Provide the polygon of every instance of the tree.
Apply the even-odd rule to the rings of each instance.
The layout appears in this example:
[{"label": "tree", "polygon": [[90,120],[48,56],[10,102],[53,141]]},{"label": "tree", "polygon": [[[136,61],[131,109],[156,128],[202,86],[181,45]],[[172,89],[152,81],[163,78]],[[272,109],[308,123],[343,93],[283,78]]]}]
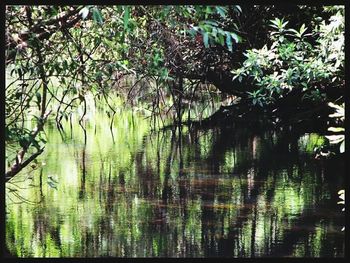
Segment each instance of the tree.
[{"label": "tree", "polygon": [[[7,75],[6,98],[6,128],[7,158],[13,163],[5,177],[9,179],[32,161],[42,152],[45,141],[43,127],[50,113],[54,116],[58,129],[63,118],[68,118],[77,106],[83,105],[84,110],[79,123],[84,121],[87,94],[93,94],[95,101],[104,100],[109,106],[108,114],[111,118],[111,125],[116,112],[110,94],[116,93],[127,101],[140,100],[156,115],[175,111],[174,121],[181,122],[183,115],[183,103],[185,99],[191,104],[195,97],[206,95],[209,91],[200,84],[211,84],[220,92],[243,98],[242,102],[250,102],[264,107],[271,104],[283,108],[284,103],[298,90],[297,103],[306,101],[311,105],[337,99],[342,92],[344,84],[343,62],[344,58],[343,34],[344,28],[343,20],[344,12],[341,7],[329,8],[297,6],[282,7],[278,6],[233,5],[226,6],[90,6],[6,6],[6,57]],[[337,52],[329,52],[328,46],[333,46]],[[26,121],[33,118],[33,125],[26,125]]]}]

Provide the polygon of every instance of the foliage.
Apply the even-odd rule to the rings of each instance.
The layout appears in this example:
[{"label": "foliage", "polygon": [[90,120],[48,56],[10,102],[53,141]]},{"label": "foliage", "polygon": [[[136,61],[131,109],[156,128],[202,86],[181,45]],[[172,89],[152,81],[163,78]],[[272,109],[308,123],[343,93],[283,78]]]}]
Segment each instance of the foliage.
[{"label": "foliage", "polygon": [[[18,147],[26,147],[29,152],[32,146],[38,148],[42,131],[36,136],[31,136],[33,127],[27,129],[24,124],[31,118],[38,123],[51,108],[59,126],[63,117],[67,119],[79,104],[83,104],[85,108],[81,121],[86,113],[86,95],[91,92],[96,99],[109,101],[109,93],[114,90],[128,97],[138,83],[145,82],[149,85],[139,85],[136,100],[141,98],[152,105],[152,110],[159,109],[164,97],[171,93],[174,103],[163,110],[168,112],[173,107],[181,91],[172,90],[172,82],[180,86],[179,73],[193,70],[191,63],[184,64],[183,60],[197,60],[197,54],[217,45],[232,51],[234,44],[241,40],[238,34],[228,29],[229,12],[234,11],[238,16],[241,11],[240,6],[164,6],[89,6],[6,6],[6,62],[7,66],[6,109],[6,142],[12,143],[13,151],[7,153],[9,162],[15,159]],[[122,86],[127,78],[134,79],[133,83],[128,83],[131,89],[126,89]],[[110,117],[114,117],[115,111],[110,106]]]},{"label": "foliage", "polygon": [[257,86],[257,90],[248,93],[251,98],[254,105],[264,106],[273,103],[278,99],[286,96],[296,89],[302,90],[304,100],[317,101],[323,101],[327,98],[323,89],[327,86],[338,86],[343,85],[344,69],[344,9],[340,8],[330,17],[329,22],[323,21],[310,28],[302,24],[298,29],[288,28],[288,22],[283,19],[276,18],[270,21],[270,25],[271,29],[270,36],[271,45],[266,44],[261,49],[250,49],[245,53],[246,59],[243,63],[242,67],[232,71],[235,75],[234,78],[240,81],[244,78],[251,77]]},{"label": "foliage", "polygon": [[[9,162],[16,161],[16,157],[23,147],[28,154],[42,149],[45,142],[43,124],[48,114],[55,119],[58,128],[62,127],[61,120],[70,118],[76,109],[82,109],[79,123],[83,124],[87,112],[86,99],[91,93],[95,101],[107,103],[109,107],[106,113],[113,123],[116,112],[113,105],[116,98],[135,104],[140,102],[153,116],[176,115],[181,121],[185,111],[183,105],[191,104],[195,100],[208,100],[212,88],[207,85],[212,83],[223,92],[234,90],[238,85],[223,89],[208,77],[210,72],[218,75],[213,78],[221,80],[222,73],[228,73],[240,62],[243,52],[249,47],[243,67],[233,71],[241,82],[250,76],[259,88],[247,91],[254,105],[265,106],[299,88],[305,90],[304,100],[317,101],[327,100],[322,88],[330,85],[343,85],[343,63],[344,57],[343,8],[326,8],[296,7],[301,13],[285,15],[291,22],[276,18],[286,12],[277,7],[248,5],[242,8],[236,5],[220,6],[187,5],[163,6],[97,6],[93,5],[79,6],[6,6],[6,102],[5,106],[6,130],[7,158]],[[267,34],[267,19],[271,19],[271,34]],[[302,25],[294,19],[303,15]],[[298,25],[297,29],[287,28],[289,24]],[[250,22],[258,17],[256,24]],[[328,52],[330,46],[334,51]],[[39,132],[33,132],[38,127]],[[319,21],[318,14],[322,17]]]}]

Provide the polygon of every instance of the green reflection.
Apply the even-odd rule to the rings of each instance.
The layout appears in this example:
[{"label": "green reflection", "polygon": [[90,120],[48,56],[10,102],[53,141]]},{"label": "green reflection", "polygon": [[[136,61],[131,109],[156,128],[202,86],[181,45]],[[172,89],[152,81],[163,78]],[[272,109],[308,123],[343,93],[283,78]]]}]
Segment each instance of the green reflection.
[{"label": "green reflection", "polygon": [[[342,227],[341,214],[332,204],[332,192],[341,182],[332,181],[332,169],[312,157],[312,150],[323,138],[314,134],[305,135],[301,138],[290,137],[285,134],[253,132],[243,127],[236,129],[190,130],[186,128],[161,132],[153,132],[149,120],[140,112],[118,108],[111,133],[109,120],[102,109],[90,111],[83,130],[79,125],[77,116],[63,123],[64,131],[59,132],[53,124],[46,129],[48,144],[36,170],[29,168],[8,183],[6,193],[6,243],[11,253],[23,257],[95,257],[106,256],[129,257],[199,257],[218,256],[241,257],[277,256],[317,257],[330,256],[343,256],[344,233],[334,230]],[[341,172],[341,167],[335,162],[334,166]]]}]

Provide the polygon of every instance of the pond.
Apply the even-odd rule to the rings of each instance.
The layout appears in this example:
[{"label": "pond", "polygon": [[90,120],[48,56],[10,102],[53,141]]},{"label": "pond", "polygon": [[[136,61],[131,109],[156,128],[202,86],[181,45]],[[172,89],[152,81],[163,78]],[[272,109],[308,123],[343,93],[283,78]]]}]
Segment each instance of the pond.
[{"label": "pond", "polygon": [[6,184],[6,244],[10,252],[20,257],[344,257],[344,234],[341,230],[345,222],[344,214],[338,204],[337,192],[344,186],[344,161],[339,159],[315,160],[313,150],[325,138],[313,133],[294,135],[287,131],[270,131],[254,130],[243,125],[227,128],[189,130],[186,126],[181,129],[158,131],[152,130],[149,119],[144,118],[142,114],[125,109],[119,109],[113,123],[113,133],[109,130],[110,120],[102,111],[97,110],[85,123],[85,131],[78,123],[79,118],[74,115],[71,123],[67,121],[63,122],[64,131],[58,131],[54,123],[50,123],[45,130],[48,142],[44,153],[40,156],[36,167],[26,169]]}]

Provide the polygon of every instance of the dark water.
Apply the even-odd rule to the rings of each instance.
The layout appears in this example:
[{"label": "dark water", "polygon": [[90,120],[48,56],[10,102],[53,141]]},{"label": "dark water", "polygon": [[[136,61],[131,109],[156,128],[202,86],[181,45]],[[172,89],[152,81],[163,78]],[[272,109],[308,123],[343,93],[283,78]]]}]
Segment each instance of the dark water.
[{"label": "dark water", "polygon": [[113,137],[109,129],[109,119],[97,111],[97,118],[88,119],[85,133],[74,118],[72,124],[64,123],[65,133],[59,133],[54,125],[47,128],[48,143],[36,169],[29,168],[6,185],[6,243],[10,252],[21,257],[99,257],[103,256],[124,257],[344,257],[344,232],[340,232],[344,224],[344,214],[339,206],[337,192],[344,187],[344,160],[314,160],[313,148],[322,143],[323,137],[316,134],[293,136],[287,132],[257,132],[239,125],[233,128],[189,131],[184,127],[181,131],[151,132],[148,120],[127,111],[119,111],[114,124]]}]

